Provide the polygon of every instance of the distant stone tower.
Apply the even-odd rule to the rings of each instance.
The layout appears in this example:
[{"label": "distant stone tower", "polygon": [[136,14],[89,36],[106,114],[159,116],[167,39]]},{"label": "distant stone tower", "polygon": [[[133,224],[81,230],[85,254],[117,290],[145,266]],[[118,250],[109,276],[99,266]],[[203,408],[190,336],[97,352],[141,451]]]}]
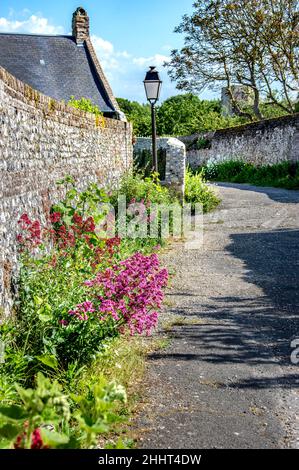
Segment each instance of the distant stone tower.
[{"label": "distant stone tower", "polygon": [[[234,98],[240,106],[240,107],[249,106],[253,104],[253,94],[252,90],[248,87],[243,85],[232,85],[231,90],[232,88],[232,93]],[[233,116],[235,115],[232,104],[231,99],[228,93],[228,90],[225,86],[222,90],[221,100],[222,112],[223,116]]]}]

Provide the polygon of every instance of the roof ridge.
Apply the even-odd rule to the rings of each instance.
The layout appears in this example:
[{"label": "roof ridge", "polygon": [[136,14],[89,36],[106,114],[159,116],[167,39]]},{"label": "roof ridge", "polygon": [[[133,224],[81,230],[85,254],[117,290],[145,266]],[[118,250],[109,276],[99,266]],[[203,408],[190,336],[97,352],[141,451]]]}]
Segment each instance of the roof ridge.
[{"label": "roof ridge", "polygon": [[74,39],[74,37],[73,35],[61,34],[42,34],[30,33],[12,32],[0,32],[0,35],[20,36],[41,37],[51,37],[55,38],[57,37],[70,38]]}]

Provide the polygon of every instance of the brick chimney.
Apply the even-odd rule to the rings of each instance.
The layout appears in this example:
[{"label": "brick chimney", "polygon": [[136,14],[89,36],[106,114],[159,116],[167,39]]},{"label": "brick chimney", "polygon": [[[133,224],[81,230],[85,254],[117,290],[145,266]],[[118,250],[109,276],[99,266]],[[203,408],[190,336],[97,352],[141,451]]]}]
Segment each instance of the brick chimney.
[{"label": "brick chimney", "polygon": [[75,37],[77,45],[82,45],[89,37],[89,18],[86,11],[81,7],[80,7],[74,12],[73,16],[72,23],[73,36]]}]

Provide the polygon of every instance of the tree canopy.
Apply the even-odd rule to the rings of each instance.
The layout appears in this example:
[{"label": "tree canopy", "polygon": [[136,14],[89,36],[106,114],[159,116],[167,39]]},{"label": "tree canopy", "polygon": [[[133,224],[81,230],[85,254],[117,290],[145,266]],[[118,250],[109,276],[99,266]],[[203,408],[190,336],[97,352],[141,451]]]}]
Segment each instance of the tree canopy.
[{"label": "tree canopy", "polygon": [[[270,105],[275,105],[285,112],[291,113],[295,111],[299,82],[299,0],[201,0],[194,3],[194,12],[190,15],[185,15],[175,31],[185,36],[185,43],[183,49],[172,51],[171,60],[168,65],[170,77],[176,82],[179,89],[198,93],[207,88],[212,89],[226,87],[236,113],[249,119],[254,115],[260,120],[263,116],[260,102],[265,101]],[[232,90],[233,84],[240,84],[249,88],[253,96],[253,103],[251,109],[243,109],[235,98]]]},{"label": "tree canopy", "polygon": [[157,128],[159,135],[171,135],[173,136],[188,135],[201,131],[206,131],[237,124],[240,122],[240,119],[226,118],[221,114],[221,104],[219,100],[202,100],[197,96],[190,93],[174,96],[166,100],[157,108]]},{"label": "tree canopy", "polygon": [[131,101],[127,99],[121,98],[117,98],[118,103],[122,112],[124,112],[128,120],[133,123],[134,133],[138,136],[147,136],[151,134],[151,112],[149,104],[141,104],[135,101]]},{"label": "tree canopy", "polygon": [[[191,93],[186,93],[179,95],[170,97],[157,107],[157,132],[159,136],[171,136],[190,135],[194,133],[239,125],[251,121],[245,116],[226,117],[222,115],[221,104],[220,100],[202,100],[197,96]],[[151,136],[151,111],[149,105],[140,104],[134,101],[118,98],[118,102],[122,111],[125,113],[129,121],[133,122],[134,134],[137,136]],[[262,102],[260,107],[264,116],[268,118],[280,116],[286,112],[276,105],[270,106]]]}]

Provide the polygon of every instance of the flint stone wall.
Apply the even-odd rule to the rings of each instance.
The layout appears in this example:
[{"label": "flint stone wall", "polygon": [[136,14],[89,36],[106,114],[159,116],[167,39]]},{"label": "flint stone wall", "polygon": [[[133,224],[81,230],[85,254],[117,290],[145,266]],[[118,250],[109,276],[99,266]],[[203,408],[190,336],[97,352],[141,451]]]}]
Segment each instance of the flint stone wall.
[{"label": "flint stone wall", "polygon": [[[177,137],[187,145],[187,164],[194,168],[198,167],[205,164],[209,161],[221,161],[235,159],[240,159],[258,165],[274,164],[286,161],[299,161],[299,113],[293,115],[285,116],[279,118],[266,120],[255,123],[219,130],[213,132],[197,134],[193,136]],[[196,148],[199,139],[207,139],[207,148],[201,149]]]},{"label": "flint stone wall", "polygon": [[0,313],[8,315],[12,308],[12,293],[16,287],[14,281],[17,271],[16,235],[18,231],[17,222],[22,213],[28,213],[29,217],[44,218],[52,203],[60,199],[64,195],[55,183],[67,175],[72,175],[77,182],[79,189],[83,189],[91,182],[98,182],[109,187],[116,185],[121,175],[131,167],[133,162],[132,129],[129,123],[109,119],[101,120],[93,115],[69,107],[39,93],[15,78],[0,67],[0,279]]},{"label": "flint stone wall", "polygon": [[[162,149],[166,151],[166,160],[165,179],[164,184],[175,189],[181,198],[184,198],[185,184],[186,160],[186,149],[185,144],[176,138],[166,137],[166,138],[157,138],[157,148]],[[147,137],[138,137],[134,147],[134,156],[145,150],[152,152],[152,139]]]}]

